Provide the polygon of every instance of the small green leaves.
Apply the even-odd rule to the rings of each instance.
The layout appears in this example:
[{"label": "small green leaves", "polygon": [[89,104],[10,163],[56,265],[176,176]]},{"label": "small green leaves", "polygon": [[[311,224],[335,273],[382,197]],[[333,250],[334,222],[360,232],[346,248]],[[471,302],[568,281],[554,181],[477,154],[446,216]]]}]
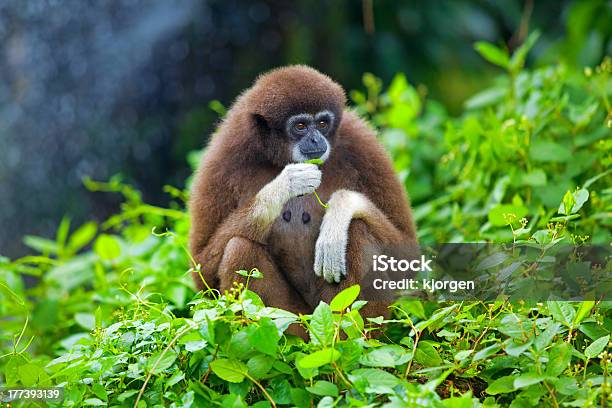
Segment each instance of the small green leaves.
[{"label": "small green leaves", "polygon": [[568,327],[572,327],[576,313],[575,310],[570,302],[560,301],[548,301],[547,304],[548,308],[552,315],[555,320],[567,326]]},{"label": "small green leaves", "polygon": [[488,394],[493,395],[508,393],[512,392],[516,390],[514,383],[514,381],[517,376],[513,375],[509,375],[497,379],[490,383],[486,390],[485,390]]},{"label": "small green leaves", "polygon": [[[483,277],[476,281],[476,294],[488,286],[493,289],[478,301],[436,301],[435,295],[398,300],[389,315],[372,317],[370,293],[356,284],[345,289],[299,316],[273,307],[276,293],[272,290],[257,294],[238,285],[225,292],[211,279],[198,294],[188,273],[210,280],[216,265],[187,252],[189,229],[199,221],[190,218],[183,204],[199,189],[164,187],[172,203],[168,209],[143,203],[142,194],[116,177],[107,182],[84,181],[90,190],[123,196],[120,211],[101,224],[90,222],[79,227],[64,216],[52,239],[28,236],[23,241],[35,254],[12,261],[0,256],[0,370],[3,384],[10,388],[63,386],[65,406],[283,407],[386,406],[474,407],[479,406],[599,406],[605,404],[612,323],[605,282],[597,279],[609,270],[587,246],[610,243],[610,115],[609,94],[612,59],[606,57],[600,66],[575,71],[602,51],[597,35],[573,36],[593,40],[594,44],[564,43],[536,55],[537,67],[524,69],[528,53],[539,35],[533,32],[522,45],[475,43],[476,52],[503,71],[481,83],[462,84],[460,70],[450,68],[443,92],[428,92],[429,84],[415,86],[408,75],[398,72],[387,86],[373,74],[365,74],[363,90],[350,92],[355,113],[371,124],[389,156],[399,180],[411,197],[419,240],[424,243],[447,242],[497,243],[476,254],[472,268]],[[337,175],[325,175],[319,191],[331,194],[330,188],[362,188],[374,173],[388,174],[379,154],[366,158],[348,157],[358,166],[345,180],[357,180],[359,186],[329,184]],[[583,2],[568,9],[569,27],[598,27],[583,20],[600,2]],[[366,193],[380,209],[399,204],[383,181]],[[242,282],[262,278],[261,265],[247,265],[228,278]],[[203,198],[231,213],[236,203],[220,202],[213,188]],[[189,153],[188,163],[195,168],[212,157],[200,150]],[[524,296],[507,298],[495,292],[499,288],[519,288]],[[567,285],[586,289],[571,297],[556,289]],[[452,106],[434,101],[429,94],[453,98]],[[209,105],[221,117],[227,111],[217,100]],[[330,163],[315,159],[307,161],[326,170]],[[311,339],[282,335],[295,329]],[[315,191],[310,204],[326,206]],[[196,115],[211,115],[207,107],[194,109]],[[458,113],[467,89],[474,92]],[[526,247],[525,260],[511,257]],[[35,277],[33,285],[24,283],[24,275]],[[568,263],[556,269],[560,258],[568,258]],[[461,266],[461,255],[448,266]],[[553,59],[568,63],[546,66]],[[279,270],[288,277],[291,270],[285,266]],[[317,297],[321,288],[307,287]],[[446,270],[432,270],[433,279]],[[223,179],[221,190],[234,181]],[[561,48],[571,54],[554,55]]]},{"label": "small green leaves", "polygon": [[147,359],[146,368],[154,374],[159,374],[171,367],[177,357],[176,353],[170,350],[157,352],[153,354]]},{"label": "small green leaves", "polygon": [[321,159],[315,158],[317,159],[311,159],[306,161],[305,163],[320,165],[321,165],[325,162]]},{"label": "small green leaves", "polygon": [[106,260],[113,260],[119,257],[121,253],[121,248],[118,239],[114,236],[103,234],[96,239],[94,246],[94,251],[101,259]]},{"label": "small green leaves", "polygon": [[509,67],[510,59],[507,50],[504,50],[493,45],[489,43],[481,41],[476,43],[474,47],[478,53],[488,61],[496,65],[505,69]]},{"label": "small green leaves", "polygon": [[388,345],[372,349],[368,352],[360,357],[360,363],[363,365],[373,367],[395,367],[403,364],[407,362],[412,358],[412,354],[402,347],[395,345]]},{"label": "small green leaves", "polygon": [[257,350],[263,353],[274,356],[277,350],[277,346],[281,336],[280,335],[277,328],[269,317],[261,318],[259,325],[248,331],[248,335],[249,343]]},{"label": "small green leaves", "polygon": [[569,343],[562,342],[558,343],[551,348],[548,354],[548,363],[546,367],[546,374],[553,377],[560,375],[567,367],[571,360],[572,352],[572,347]]},{"label": "small green leaves", "polygon": [[[318,194],[315,190],[313,193],[313,194],[321,206],[326,209],[330,206],[327,205],[329,204],[323,203]],[[320,165],[321,165],[325,162],[321,159],[315,158],[317,159],[311,159],[306,161],[305,163]]]},{"label": "small green leaves", "polygon": [[488,219],[490,223],[494,226],[505,226],[510,224],[514,221],[517,221],[529,213],[529,209],[522,205],[506,204],[498,204],[489,211],[488,215]]},{"label": "small green leaves", "polygon": [[340,292],[334,297],[330,303],[330,307],[331,311],[336,312],[341,312],[348,308],[357,298],[360,292],[360,285],[354,285],[344,289]]},{"label": "small green leaves", "polygon": [[585,189],[577,189],[574,193],[567,191],[564,196],[558,210],[559,213],[565,215],[569,215],[577,213],[583,206],[588,200],[589,196],[589,191]]},{"label": "small green leaves", "polygon": [[326,346],[326,345],[330,344],[334,335],[334,326],[332,312],[329,305],[323,302],[320,302],[313,312],[311,321],[310,322],[310,339],[313,344]]},{"label": "small green leaves", "polygon": [[338,391],[338,387],[334,384],[328,381],[321,380],[323,381],[318,381],[311,387],[306,387],[307,391],[313,394],[321,396],[328,396],[337,397],[339,393]]},{"label": "small green leaves", "polygon": [[239,270],[234,273],[236,273],[242,276],[252,278],[258,279],[262,279],[263,277],[263,273],[262,273],[256,268],[252,268],[252,269],[248,271],[244,270]]},{"label": "small green leaves", "polygon": [[594,358],[600,354],[607,347],[610,340],[610,335],[608,335],[598,339],[592,343],[585,349],[584,353],[587,358]]},{"label": "small green leaves", "polygon": [[414,359],[421,364],[427,367],[433,367],[438,366],[442,364],[442,360],[438,352],[434,346],[436,343],[429,341],[422,341],[418,343]]},{"label": "small green leaves", "polygon": [[211,362],[210,365],[211,370],[220,378],[226,381],[234,383],[239,383],[243,381],[248,370],[247,366],[241,362],[237,360],[231,359],[219,359]]},{"label": "small green leaves", "polygon": [[325,348],[305,356],[299,361],[299,365],[303,368],[317,368],[330,363],[337,360],[341,355],[340,351],[330,348]]}]

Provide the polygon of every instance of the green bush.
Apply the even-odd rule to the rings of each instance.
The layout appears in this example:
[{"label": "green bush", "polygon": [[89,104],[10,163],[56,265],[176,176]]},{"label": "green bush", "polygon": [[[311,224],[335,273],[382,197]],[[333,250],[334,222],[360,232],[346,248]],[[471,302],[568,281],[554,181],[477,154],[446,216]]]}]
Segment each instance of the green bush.
[{"label": "green bush", "polygon": [[[139,193],[115,178],[104,184],[87,180],[85,186],[94,191],[122,194],[125,200],[120,213],[100,225],[88,223],[72,231],[68,218],[61,222],[55,240],[27,236],[24,242],[39,254],[11,261],[0,257],[0,382],[7,387],[64,386],[65,400],[59,406],[207,407],[212,406],[398,406],[464,407],[487,406],[605,406],[609,394],[608,351],[612,322],[609,302],[482,302],[440,303],[404,300],[396,303],[394,320],[364,319],[359,315],[358,287],[348,288],[328,304],[321,303],[310,317],[265,307],[256,295],[242,286],[229,293],[194,293],[190,273],[195,270],[185,246],[190,222],[183,208],[189,192],[167,187],[174,201],[168,209],[144,204]],[[612,62],[607,58],[600,66],[578,74],[560,65],[524,70],[524,57],[535,39],[531,38],[512,56],[490,44],[478,43],[476,49],[488,60],[506,71],[492,86],[467,101],[463,116],[450,118],[441,105],[426,99],[426,89],[412,87],[400,73],[386,90],[373,75],[364,75],[365,90],[350,93],[356,109],[376,126],[412,198],[421,242],[506,242],[531,241],[546,248],[563,243],[610,243],[610,127],[612,120],[610,103]],[[281,334],[294,321],[306,326],[311,342]],[[368,331],[385,328],[385,335],[369,340]],[[37,284],[27,288],[20,275],[31,276]],[[260,273],[254,270],[237,272],[258,280]]]}]

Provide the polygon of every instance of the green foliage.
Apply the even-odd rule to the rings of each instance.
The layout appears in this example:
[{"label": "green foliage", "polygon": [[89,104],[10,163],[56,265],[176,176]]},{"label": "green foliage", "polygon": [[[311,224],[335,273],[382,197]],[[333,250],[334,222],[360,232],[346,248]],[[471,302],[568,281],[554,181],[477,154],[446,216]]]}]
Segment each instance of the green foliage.
[{"label": "green foliage", "polygon": [[[511,57],[505,51],[487,43],[477,43],[476,48],[488,60],[507,69],[507,74],[498,78],[492,86],[466,101],[466,112],[459,118],[449,118],[440,105],[423,97],[424,91],[411,86],[403,74],[397,74],[385,93],[380,82],[368,74],[363,79],[367,92],[353,91],[351,96],[359,113],[369,118],[379,129],[382,141],[390,152],[397,170],[413,201],[420,239],[427,243],[475,241],[479,240],[505,242],[541,231],[548,231],[568,243],[579,243],[586,240],[597,243],[610,243],[611,180],[610,161],[612,110],[610,103],[612,60],[607,57],[598,68],[578,73],[561,65],[522,70],[526,54],[537,38],[535,33]],[[562,204],[572,199],[571,211]]]},{"label": "green foliage", "polygon": [[[90,190],[124,195],[121,211],[100,225],[91,222],[72,231],[69,218],[61,221],[55,240],[27,236],[24,240],[37,254],[11,261],[0,257],[0,383],[9,387],[64,386],[65,400],[56,406],[177,407],[242,406],[398,406],[458,407],[533,406],[604,406],[609,393],[609,345],[612,323],[610,302],[490,302],[436,303],[417,300],[399,300],[392,320],[361,317],[358,285],[345,289],[328,304],[320,303],[311,316],[301,316],[265,306],[256,294],[248,290],[249,280],[263,278],[260,270],[238,271],[248,282],[223,295],[213,290],[194,293],[190,275],[207,266],[194,266],[185,246],[190,222],[183,208],[189,192],[166,188],[175,201],[167,209],[144,204],[139,193],[116,178],[106,184],[85,180]],[[610,82],[611,62],[607,59],[600,67],[579,74],[561,66],[548,66],[529,71],[522,68],[533,37],[513,55],[488,43],[475,46],[488,60],[508,70],[494,85],[466,102],[466,113],[453,119],[435,102],[425,99],[425,90],[412,88],[404,75],[398,75],[387,89],[372,75],[363,76],[366,92],[352,92],[356,111],[368,117],[377,127],[414,202],[421,239],[425,242],[493,241],[498,242],[533,242],[549,250],[560,243],[610,242]],[[503,266],[508,258],[495,253],[479,262],[479,270]],[[311,341],[283,334],[291,324],[303,325]],[[36,285],[24,284],[23,275],[36,279]],[[371,332],[383,333],[372,339]]]}]

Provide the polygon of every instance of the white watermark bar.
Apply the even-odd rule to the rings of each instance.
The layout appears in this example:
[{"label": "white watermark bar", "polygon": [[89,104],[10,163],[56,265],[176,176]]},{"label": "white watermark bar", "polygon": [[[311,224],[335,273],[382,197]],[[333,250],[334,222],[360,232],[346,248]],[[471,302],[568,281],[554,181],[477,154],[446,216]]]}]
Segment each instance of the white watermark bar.
[{"label": "white watermark bar", "polygon": [[475,243],[445,244],[417,247],[381,246],[364,249],[362,265],[370,265],[359,280],[364,300],[388,301],[403,297],[416,297],[435,301],[457,300],[472,300],[489,301],[501,299],[533,301],[560,300],[573,301],[596,300],[612,300],[612,247],[608,245],[566,245],[544,246],[529,242],[518,244],[491,244]]}]

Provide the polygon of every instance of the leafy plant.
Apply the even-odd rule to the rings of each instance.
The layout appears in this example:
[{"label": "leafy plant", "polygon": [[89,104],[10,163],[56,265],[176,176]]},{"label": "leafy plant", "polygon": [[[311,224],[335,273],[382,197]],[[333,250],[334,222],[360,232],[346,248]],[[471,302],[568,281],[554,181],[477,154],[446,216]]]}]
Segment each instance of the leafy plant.
[{"label": "leafy plant", "polygon": [[[211,289],[194,294],[191,276],[207,266],[194,264],[185,246],[190,222],[184,208],[188,192],[166,187],[174,202],[166,209],[144,203],[139,192],[115,178],[106,183],[84,181],[89,190],[123,195],[121,211],[100,225],[91,222],[73,230],[68,217],[61,221],[55,240],[32,237],[23,239],[37,254],[14,260],[0,258],[0,383],[7,387],[64,387],[64,401],[54,406],[176,407],[365,406],[493,407],[498,406],[605,406],[609,398],[609,348],[612,325],[610,301],[515,303],[502,299],[491,302],[436,302],[402,299],[395,303],[393,319],[362,318],[358,285],[345,289],[328,304],[320,303],[311,315],[301,316],[265,306],[256,294],[248,290],[249,281],[263,277],[257,269],[236,272],[247,277],[247,283],[223,294]],[[485,58],[506,71],[491,87],[467,100],[465,113],[454,119],[399,73],[384,92],[382,82],[370,74],[364,76],[365,91],[351,92],[356,110],[376,125],[413,200],[421,242],[488,242],[531,243],[547,256],[562,244],[610,243],[610,124],[611,60],[580,74],[560,65],[524,70],[525,58],[537,35],[533,35],[513,56],[492,44],[478,43],[475,47]],[[510,278],[523,270],[496,256],[481,260],[480,269],[501,268]],[[292,324],[301,324],[310,336],[309,343],[283,333]]]}]

